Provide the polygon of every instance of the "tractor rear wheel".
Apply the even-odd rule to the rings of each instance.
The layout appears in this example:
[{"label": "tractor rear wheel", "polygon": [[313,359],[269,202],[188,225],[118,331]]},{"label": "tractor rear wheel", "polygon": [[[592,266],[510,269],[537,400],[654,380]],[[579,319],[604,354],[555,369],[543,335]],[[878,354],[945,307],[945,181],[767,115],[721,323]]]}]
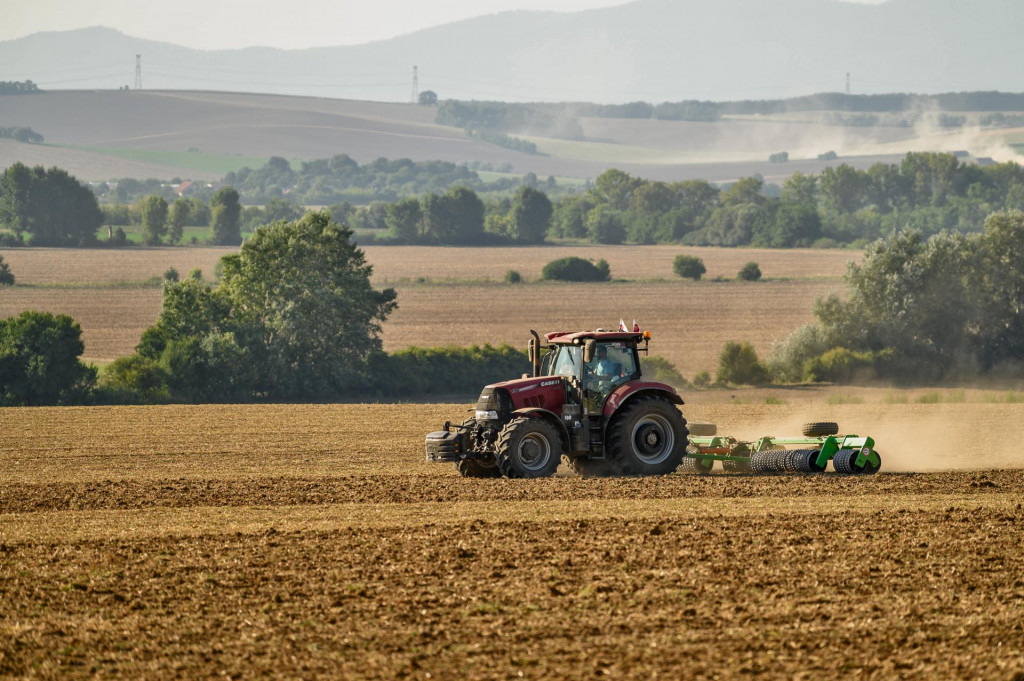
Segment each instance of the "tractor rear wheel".
[{"label": "tractor rear wheel", "polygon": [[494,478],[501,477],[501,472],[493,459],[486,461],[475,459],[464,459],[455,463],[455,466],[460,475],[467,478]]},{"label": "tractor rear wheel", "polygon": [[496,442],[496,457],[497,465],[502,474],[509,478],[531,478],[550,477],[555,473],[560,462],[563,448],[561,437],[555,427],[541,418],[519,417],[508,423],[500,432]]},{"label": "tractor rear wheel", "polygon": [[622,475],[664,475],[676,471],[683,459],[688,445],[688,432],[685,419],[671,402],[657,397],[637,397],[626,404],[614,418],[608,428],[607,455],[618,473]]}]

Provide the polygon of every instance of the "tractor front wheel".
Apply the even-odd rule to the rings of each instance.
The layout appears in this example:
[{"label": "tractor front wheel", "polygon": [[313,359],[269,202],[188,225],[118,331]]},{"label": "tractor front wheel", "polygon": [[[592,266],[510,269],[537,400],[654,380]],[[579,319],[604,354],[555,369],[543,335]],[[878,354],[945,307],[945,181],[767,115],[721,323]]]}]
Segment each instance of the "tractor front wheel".
[{"label": "tractor front wheel", "polygon": [[462,477],[473,478],[494,478],[501,477],[501,472],[497,466],[496,462],[492,459],[485,461],[474,459],[464,459],[455,463],[455,467]]},{"label": "tractor front wheel", "polygon": [[676,407],[666,400],[655,397],[639,397],[627,404],[608,427],[607,456],[620,475],[662,475],[674,472],[683,460],[688,444],[686,422]]},{"label": "tractor front wheel", "polygon": [[540,418],[519,417],[508,423],[501,431],[496,442],[496,457],[497,465],[503,475],[509,478],[531,478],[550,477],[555,473],[560,462],[563,448],[560,435],[553,425]]}]

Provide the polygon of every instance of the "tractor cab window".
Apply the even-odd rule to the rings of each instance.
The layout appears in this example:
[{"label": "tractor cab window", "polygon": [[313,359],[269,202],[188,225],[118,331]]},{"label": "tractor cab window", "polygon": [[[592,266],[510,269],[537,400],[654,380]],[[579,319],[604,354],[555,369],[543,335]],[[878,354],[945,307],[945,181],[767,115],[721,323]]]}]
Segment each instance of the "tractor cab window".
[{"label": "tractor cab window", "polygon": [[551,375],[556,375],[568,377],[578,376],[582,358],[582,349],[578,346],[561,346],[556,351],[553,358]]},{"label": "tractor cab window", "polygon": [[585,398],[591,411],[599,410],[605,399],[618,385],[634,377],[637,372],[635,353],[632,348],[621,342],[600,343],[596,346],[593,360],[586,365],[584,375]]}]

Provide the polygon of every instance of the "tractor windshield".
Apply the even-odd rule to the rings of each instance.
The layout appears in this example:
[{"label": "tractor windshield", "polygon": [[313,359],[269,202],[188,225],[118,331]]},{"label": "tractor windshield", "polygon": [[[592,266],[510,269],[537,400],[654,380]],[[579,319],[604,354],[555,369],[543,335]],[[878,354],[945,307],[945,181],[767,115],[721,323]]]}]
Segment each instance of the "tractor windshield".
[{"label": "tractor windshield", "polygon": [[579,346],[561,346],[552,353],[552,369],[549,375],[556,375],[568,377],[578,376],[581,362],[582,350]]}]

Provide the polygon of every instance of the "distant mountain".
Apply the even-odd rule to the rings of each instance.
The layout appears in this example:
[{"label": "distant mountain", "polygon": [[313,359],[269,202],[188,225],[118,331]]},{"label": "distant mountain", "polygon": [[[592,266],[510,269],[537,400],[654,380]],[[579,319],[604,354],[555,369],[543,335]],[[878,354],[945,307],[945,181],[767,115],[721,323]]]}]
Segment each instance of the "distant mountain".
[{"label": "distant mountain", "polygon": [[621,6],[570,13],[519,11],[479,17],[365,45],[291,50],[259,48],[225,51],[203,51],[134,38],[105,28],[43,33],[0,43],[0,80],[33,80],[45,89],[97,89],[134,85],[135,54],[141,54],[143,88],[263,92],[384,101],[409,101],[412,89],[412,67],[418,65],[420,90],[433,89],[441,98],[597,102],[760,99],[842,90],[850,72],[853,92],[942,92],[968,90],[1024,91],[1024,43],[1018,36],[1024,24],[1024,3],[1019,0],[893,0],[876,6],[825,0],[641,0]]}]

